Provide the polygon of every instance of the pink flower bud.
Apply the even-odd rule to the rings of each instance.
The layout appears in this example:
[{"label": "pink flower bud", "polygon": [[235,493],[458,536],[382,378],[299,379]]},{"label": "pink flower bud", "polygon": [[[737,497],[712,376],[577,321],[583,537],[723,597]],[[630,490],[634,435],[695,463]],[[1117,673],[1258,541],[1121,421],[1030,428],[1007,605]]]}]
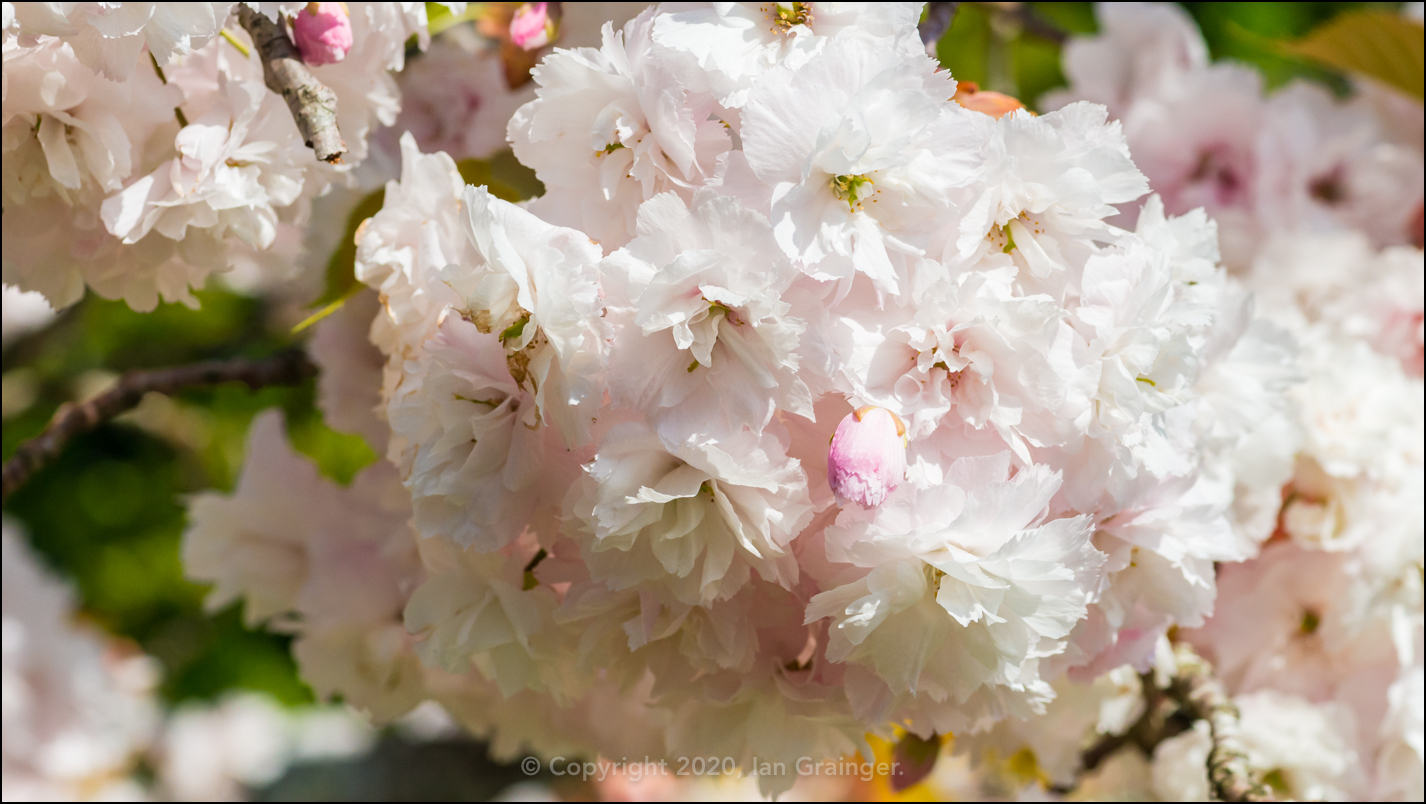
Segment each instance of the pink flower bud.
[{"label": "pink flower bud", "polygon": [[314,2],[308,4],[292,21],[293,38],[305,64],[316,66],[338,63],[344,59],[353,45],[353,32],[350,18],[343,3],[335,2]]},{"label": "pink flower bud", "polygon": [[893,412],[874,406],[865,406],[847,415],[839,424],[831,442],[828,459],[828,480],[839,501],[844,504],[849,500],[867,508],[881,504],[903,479],[906,468],[906,440],[904,423]]},{"label": "pink flower bud", "polygon": [[523,50],[530,51],[544,46],[551,41],[553,34],[553,25],[548,13],[548,2],[524,3],[516,11],[511,21],[509,30],[511,41]]}]

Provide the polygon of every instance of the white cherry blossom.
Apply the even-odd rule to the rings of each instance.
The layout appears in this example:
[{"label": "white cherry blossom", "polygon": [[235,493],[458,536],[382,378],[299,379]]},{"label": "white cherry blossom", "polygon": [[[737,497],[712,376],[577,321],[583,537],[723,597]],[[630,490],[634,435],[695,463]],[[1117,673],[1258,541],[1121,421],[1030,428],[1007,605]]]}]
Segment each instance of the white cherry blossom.
[{"label": "white cherry blossom", "polygon": [[466,186],[461,200],[473,257],[472,263],[447,265],[441,279],[466,300],[461,312],[483,333],[496,334],[507,355],[506,361],[512,377],[532,398],[541,416],[537,421],[557,426],[572,447],[588,441],[588,428],[603,397],[603,317],[597,264],[602,256],[598,247],[579,231],[551,226],[523,209],[492,196],[486,188]]},{"label": "white cherry blossom", "polygon": [[736,108],[746,104],[753,82],[775,66],[799,67],[823,48],[828,40],[845,37],[884,44],[908,54],[919,54],[923,49],[914,28],[922,10],[919,3],[681,3],[655,19],[654,40],[659,44],[686,54],[697,63],[696,73],[724,106]]},{"label": "white cherry blossom", "polygon": [[639,203],[655,195],[671,191],[684,193],[707,182],[715,172],[717,157],[729,150],[729,138],[710,95],[694,92],[682,84],[652,40],[653,13],[648,10],[616,32],[606,24],[601,47],[556,51],[532,72],[538,98],[515,112],[508,133],[518,159],[534,169],[548,191],[531,209],[555,223],[584,230],[607,251],[623,246],[633,236]]},{"label": "white cherry blossom", "polygon": [[17,33],[22,37],[54,36],[68,43],[85,66],[113,81],[127,81],[135,69],[144,69],[139,57],[146,49],[161,66],[202,47],[219,34],[235,2],[204,2],[182,3],[141,2],[107,3],[85,2],[72,3],[42,2],[10,4],[6,10],[14,15]]},{"label": "white cherry blossom", "polygon": [[668,444],[647,426],[627,422],[610,430],[586,475],[572,511],[594,538],[587,544],[585,560],[592,576],[616,589],[664,590],[683,603],[706,604],[732,596],[755,572],[762,580],[790,587],[797,583],[797,565],[789,543],[811,517],[805,478],[796,460],[788,460],[770,432],[758,438],[747,430],[728,439]]},{"label": "white cherry blossom", "polygon": [[806,383],[800,376],[799,338],[806,326],[782,297],[798,275],[776,244],[766,219],[732,199],[704,189],[687,205],[673,193],[657,196],[640,207],[638,236],[626,247],[607,257],[603,264],[610,307],[616,329],[609,356],[610,392],[615,404],[639,408],[668,420],[678,437],[709,420],[725,422],[732,432],[745,425],[759,432],[777,409],[809,417],[812,401]]},{"label": "white cherry blossom", "polygon": [[880,292],[898,294],[903,271],[896,267],[908,257],[921,255],[937,217],[948,215],[952,189],[971,181],[973,154],[984,137],[973,115],[950,101],[956,83],[925,54],[910,54],[885,44],[838,39],[796,70],[785,67],[768,74],[751,93],[742,115],[746,159],[756,177],[772,188],[770,217],[780,246],[817,279],[848,278],[856,271],[872,278]]}]

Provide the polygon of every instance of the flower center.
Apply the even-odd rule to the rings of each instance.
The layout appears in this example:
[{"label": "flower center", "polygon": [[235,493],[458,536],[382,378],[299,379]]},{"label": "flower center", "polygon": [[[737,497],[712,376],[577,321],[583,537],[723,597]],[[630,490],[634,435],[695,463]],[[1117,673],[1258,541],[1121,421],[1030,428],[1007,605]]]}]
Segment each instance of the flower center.
[{"label": "flower center", "polygon": [[1202,152],[1193,172],[1188,176],[1191,182],[1211,184],[1216,202],[1225,207],[1234,204],[1239,198],[1244,189],[1243,182],[1229,152],[1224,148],[1211,148]]},{"label": "flower center", "polygon": [[[523,347],[518,346],[531,317],[531,313],[518,305],[512,305],[501,318],[509,320],[508,315],[517,315],[514,321],[500,331],[499,338],[507,353],[507,367],[515,384],[525,387],[528,380],[530,393],[538,393],[538,381],[530,374],[529,365],[534,354],[548,342],[543,333],[537,330]],[[490,334],[504,321],[498,320],[487,308],[464,312],[462,316],[475,325],[480,332]]]},{"label": "flower center", "polygon": [[801,25],[811,25],[813,20],[813,11],[811,3],[796,2],[778,2],[765,5],[763,10],[766,18],[774,25],[769,32],[776,33],[785,33],[794,26]]},{"label": "flower center", "polygon": [[862,175],[840,175],[832,176],[829,183],[833,193],[836,197],[847,202],[850,209],[854,211],[860,211],[865,201],[870,199],[875,203],[873,196],[878,192],[875,188],[872,179],[863,173]]},{"label": "flower center", "polygon": [[[703,301],[707,303],[708,307],[706,315],[692,325],[699,328],[698,340],[717,342],[717,326],[716,321],[720,317],[734,326],[741,326],[747,323],[745,316],[738,308],[729,307],[721,302],[711,301],[704,297]],[[696,357],[689,365],[686,370],[691,373],[704,364]]]},{"label": "flower center", "polygon": [[1338,166],[1329,172],[1314,179],[1309,186],[1309,193],[1316,200],[1328,206],[1335,206],[1346,200],[1347,194],[1342,167]]},{"label": "flower center", "polygon": [[719,302],[708,301],[709,309],[708,314],[709,318],[721,315],[730,323],[736,326],[740,326],[746,323],[740,315],[736,308],[731,308]]},{"label": "flower center", "polygon": [[[928,356],[931,361],[926,372],[928,376],[920,382],[926,383],[931,381],[929,374],[931,369],[943,369],[946,373],[946,377],[951,393],[956,392],[970,364],[959,354],[960,344],[955,342],[950,349],[943,351],[940,345],[932,346],[928,353],[923,351],[918,358],[918,365],[925,365],[925,360]],[[954,368],[949,364],[953,362],[958,365]]]}]

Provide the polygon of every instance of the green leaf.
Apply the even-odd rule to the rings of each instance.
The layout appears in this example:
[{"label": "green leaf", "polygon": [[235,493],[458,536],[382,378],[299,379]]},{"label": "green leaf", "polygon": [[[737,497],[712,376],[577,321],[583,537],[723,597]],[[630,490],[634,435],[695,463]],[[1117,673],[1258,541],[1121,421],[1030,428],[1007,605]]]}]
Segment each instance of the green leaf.
[{"label": "green leaf", "polygon": [[511,149],[505,148],[493,155],[491,159],[492,170],[496,178],[519,192],[521,200],[535,198],[544,194],[545,188],[533,169],[524,165],[516,158]]},{"label": "green leaf", "polygon": [[533,171],[518,161],[509,148],[499,151],[488,160],[471,158],[461,160],[456,164],[464,181],[468,184],[487,187],[492,195],[512,203],[537,197],[543,194],[545,188]]},{"label": "green leaf", "polygon": [[1288,53],[1315,61],[1343,71],[1367,76],[1393,87],[1420,101],[1423,97],[1423,75],[1426,71],[1426,49],[1422,23],[1388,11],[1365,9],[1341,14],[1295,42],[1283,43],[1282,48]]},{"label": "green leaf", "polygon": [[441,3],[429,2],[425,3],[428,21],[427,28],[431,37],[435,37],[446,30],[462,23],[473,21],[480,18],[484,12],[485,3],[469,3],[462,14],[453,14],[447,6]]},{"label": "green leaf", "polygon": [[988,45],[991,34],[989,24],[989,13],[977,4],[963,3],[958,9],[950,27],[938,42],[936,50],[939,63],[949,70],[957,82],[973,82],[983,87],[987,87],[988,75]]},{"label": "green leaf", "polygon": [[507,328],[501,334],[499,339],[503,342],[513,339],[517,339],[522,335],[524,327],[528,323],[530,316],[528,312]]},{"label": "green leaf", "polygon": [[362,223],[382,209],[384,202],[384,187],[361,199],[348,217],[347,224],[338,245],[329,259],[326,271],[324,293],[309,306],[320,309],[293,328],[293,332],[300,332],[338,309],[350,298],[362,289],[363,285],[355,278],[356,234]]}]

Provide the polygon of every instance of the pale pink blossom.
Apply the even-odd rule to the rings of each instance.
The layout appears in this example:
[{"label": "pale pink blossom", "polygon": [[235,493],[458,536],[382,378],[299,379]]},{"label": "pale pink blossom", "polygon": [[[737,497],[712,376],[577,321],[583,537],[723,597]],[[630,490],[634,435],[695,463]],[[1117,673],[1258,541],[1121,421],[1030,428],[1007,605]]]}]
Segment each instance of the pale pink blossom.
[{"label": "pale pink blossom", "polygon": [[828,480],[840,503],[854,502],[865,508],[877,507],[903,480],[906,468],[906,428],[897,415],[882,408],[867,405],[847,415],[838,426],[830,444],[828,458]]},{"label": "pale pink blossom", "polygon": [[306,64],[317,66],[337,63],[345,59],[353,44],[352,22],[342,2],[313,2],[292,18],[293,39]]},{"label": "pale pink blossom", "polygon": [[553,36],[554,24],[548,13],[548,3],[543,2],[524,3],[517,9],[511,21],[509,30],[512,42],[523,50],[535,50],[550,43]]}]

